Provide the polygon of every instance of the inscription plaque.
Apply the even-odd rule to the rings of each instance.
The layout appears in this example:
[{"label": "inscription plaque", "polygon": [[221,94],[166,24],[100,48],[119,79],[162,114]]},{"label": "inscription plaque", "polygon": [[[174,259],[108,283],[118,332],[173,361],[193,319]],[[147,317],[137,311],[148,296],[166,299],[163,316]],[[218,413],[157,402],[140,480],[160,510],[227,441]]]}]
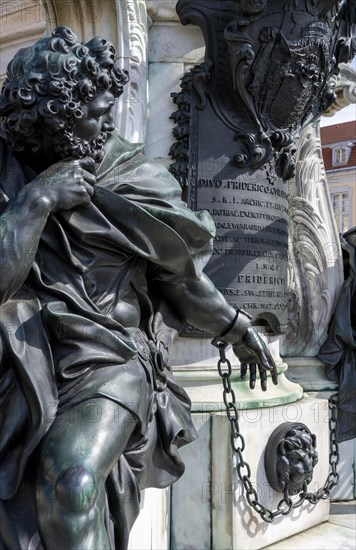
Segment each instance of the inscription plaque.
[{"label": "inscription plaque", "polygon": [[214,281],[221,292],[233,306],[245,309],[256,318],[276,322],[271,313],[286,311],[286,269],[288,242],[288,204],[286,191],[268,185],[239,180],[225,180],[199,178],[196,187],[196,209],[205,209],[212,215],[216,223],[217,233],[214,243],[213,257],[209,263],[206,272]]},{"label": "inscription plaque", "polygon": [[236,167],[235,160],[234,139],[226,139],[226,135],[231,131],[218,119],[208,100],[205,109],[200,111],[194,110],[191,122],[191,138],[188,179],[188,203],[193,210],[207,210],[214,219],[216,227],[216,235],[213,248],[213,256],[204,270],[232,306],[246,310],[252,317],[255,324],[269,326],[276,334],[286,330],[287,314],[288,227],[288,185],[266,166],[256,170],[249,170]]},{"label": "inscription plaque", "polygon": [[335,98],[329,79],[339,63],[352,55],[352,41],[348,39],[354,15],[353,1],[346,0],[335,18],[339,6],[331,0],[310,1],[298,0],[287,3],[283,0],[266,0],[262,2],[246,2],[231,0],[178,0],[177,12],[183,24],[191,23],[201,26],[207,49],[204,62],[194,67],[182,79],[181,92],[172,94],[178,109],[172,116],[177,125],[173,132],[177,140],[171,149],[171,157],[177,161],[170,168],[186,189],[188,203],[195,210],[207,209],[216,221],[217,231],[213,254],[206,271],[216,285],[233,306],[245,308],[258,324],[267,323],[275,333],[285,332],[287,319],[288,180],[295,174],[295,140],[302,126],[319,116]]}]

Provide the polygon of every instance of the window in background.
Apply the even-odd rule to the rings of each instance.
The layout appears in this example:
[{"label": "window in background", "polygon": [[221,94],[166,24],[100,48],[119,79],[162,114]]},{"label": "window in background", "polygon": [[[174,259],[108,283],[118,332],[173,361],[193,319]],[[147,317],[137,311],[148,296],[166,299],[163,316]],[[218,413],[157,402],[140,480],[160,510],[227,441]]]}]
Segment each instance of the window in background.
[{"label": "window in background", "polygon": [[341,145],[337,146],[332,149],[332,164],[335,165],[340,165],[347,164],[348,161],[350,156],[351,148],[350,144],[344,144],[346,145]]},{"label": "window in background", "polygon": [[350,226],[350,192],[340,192],[338,193],[331,193],[332,206],[335,217],[338,230],[342,233],[348,230]]}]

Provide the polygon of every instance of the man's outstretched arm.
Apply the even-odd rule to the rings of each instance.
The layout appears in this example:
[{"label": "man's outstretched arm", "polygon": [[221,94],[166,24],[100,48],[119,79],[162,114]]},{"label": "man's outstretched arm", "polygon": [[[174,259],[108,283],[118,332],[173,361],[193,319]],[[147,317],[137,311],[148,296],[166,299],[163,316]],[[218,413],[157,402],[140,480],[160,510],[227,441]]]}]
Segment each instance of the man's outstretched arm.
[{"label": "man's outstretched arm", "polygon": [[[200,279],[186,279],[178,283],[160,282],[160,289],[164,294],[167,301],[171,304],[178,315],[186,322],[204,330],[210,334],[216,336],[225,333],[233,324],[236,317],[236,310],[230,306],[222,295],[207,276],[203,274]],[[241,341],[243,335],[246,329],[250,324],[249,320],[240,316],[240,322],[236,324],[235,330],[236,336],[233,343]]]},{"label": "man's outstretched arm", "polygon": [[266,370],[271,371],[273,382],[277,384],[277,375],[276,366],[269,350],[258,334],[253,328],[247,316],[231,307],[207,276],[203,274],[200,279],[186,279],[177,284],[168,282],[160,282],[160,290],[179,316],[185,321],[214,335],[216,340],[224,344],[232,344],[236,355],[240,359],[242,367],[241,372],[244,377],[248,365],[250,369],[250,387],[254,388],[256,377],[256,366],[260,371],[262,389],[266,390]]}]

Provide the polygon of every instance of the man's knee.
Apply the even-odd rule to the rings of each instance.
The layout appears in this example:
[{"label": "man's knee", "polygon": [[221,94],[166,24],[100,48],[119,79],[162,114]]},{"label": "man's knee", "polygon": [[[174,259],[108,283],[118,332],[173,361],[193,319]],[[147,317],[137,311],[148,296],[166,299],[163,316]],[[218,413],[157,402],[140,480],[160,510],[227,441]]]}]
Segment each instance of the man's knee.
[{"label": "man's knee", "polygon": [[99,483],[91,472],[82,467],[69,468],[56,479],[54,497],[60,505],[65,507],[68,512],[77,513],[86,513],[93,507],[100,496],[100,492],[104,490],[103,483]]}]

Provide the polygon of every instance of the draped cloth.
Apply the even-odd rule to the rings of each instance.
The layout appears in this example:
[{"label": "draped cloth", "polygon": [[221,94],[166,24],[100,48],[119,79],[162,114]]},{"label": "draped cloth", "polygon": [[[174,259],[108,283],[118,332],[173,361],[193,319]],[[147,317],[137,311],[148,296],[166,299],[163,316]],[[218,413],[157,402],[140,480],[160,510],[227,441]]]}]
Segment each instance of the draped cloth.
[{"label": "draped cloth", "polygon": [[[339,424],[338,437],[339,441],[345,441],[356,437],[356,265],[350,265],[350,274],[343,284],[326,341],[322,346],[318,356],[326,364],[325,371],[329,378],[338,383],[338,418]],[[355,227],[347,233],[355,232]],[[350,262],[355,261],[355,254],[352,258]]]},{"label": "draped cloth", "polygon": [[[207,213],[192,213],[181,199],[179,185],[161,164],[144,156],[141,145],[131,144],[114,132],[106,143],[106,154],[97,174],[97,181],[91,203],[87,206],[51,215],[43,232],[32,269],[23,287],[0,308],[1,359],[0,380],[0,548],[16,548],[36,547],[37,536],[33,511],[25,517],[19,510],[33,503],[34,466],[40,442],[59,413],[94,397],[107,397],[128,409],[136,419],[137,427],[124,453],[107,480],[107,502],[106,525],[112,548],[125,548],[129,531],[139,511],[139,490],[146,487],[166,487],[182,475],[184,467],[178,453],[178,448],[196,438],[196,434],[191,419],[189,398],[166,367],[162,382],[152,357],[158,343],[156,319],[161,310],[165,311],[159,332],[163,335],[168,326],[178,326],[177,319],[161,298],[158,285],[166,281],[177,285],[186,277],[198,279],[210,256],[214,225]],[[1,172],[0,209],[4,208],[35,175],[18,161],[1,141]]]}]

